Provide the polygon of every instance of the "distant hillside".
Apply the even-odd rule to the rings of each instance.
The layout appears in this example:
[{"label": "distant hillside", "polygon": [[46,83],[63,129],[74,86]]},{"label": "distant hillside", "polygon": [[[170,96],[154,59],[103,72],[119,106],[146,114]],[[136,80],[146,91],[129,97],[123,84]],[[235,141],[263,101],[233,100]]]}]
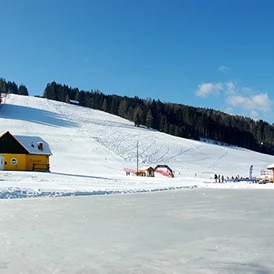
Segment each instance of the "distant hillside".
[{"label": "distant hillside", "polygon": [[[243,148],[214,144],[208,140],[204,142],[177,137],[154,130],[134,126],[134,123],[118,116],[102,111],[51,100],[29,96],[22,96],[11,94],[5,98],[3,106],[0,111],[0,133],[8,131],[15,135],[39,136],[48,143],[53,154],[50,160],[51,174],[55,173],[62,177],[69,174],[84,175],[83,180],[90,178],[101,181],[104,177],[110,184],[115,181],[113,177],[125,178],[129,177],[133,181],[135,176],[126,176],[124,168],[136,169],[137,157],[137,141],[138,143],[138,158],[139,168],[164,164],[169,166],[175,173],[175,179],[179,185],[186,181],[186,177],[209,179],[214,173],[226,176],[249,176],[250,165],[254,166],[254,176],[259,176],[261,171],[274,161],[273,156],[255,152]],[[76,181],[76,177],[72,177],[72,182]]]},{"label": "distant hillside", "polygon": [[[86,91],[53,82],[47,84],[42,97],[68,103],[72,100],[78,101],[80,106],[83,106],[104,111],[124,118],[134,122],[137,127],[141,125],[167,133],[176,136],[195,140],[210,139],[215,141],[245,148],[264,153],[274,155],[274,126],[262,120],[256,121],[247,117],[230,115],[213,109],[198,108],[181,104],[165,103],[150,98],[146,99],[141,99],[136,96],[132,98],[113,95],[106,95],[98,90]],[[0,83],[0,91],[5,93],[7,90],[2,88]]]},{"label": "distant hillside", "polygon": [[77,100],[81,106],[97,109],[122,117],[134,122],[135,126],[143,125],[175,136],[191,139],[198,140],[205,138],[269,154],[274,155],[274,127],[263,121],[255,121],[247,117],[229,115],[222,112],[211,109],[199,108],[179,104],[169,103],[162,103],[161,101],[152,99],[141,99],[137,97],[132,98],[113,95],[106,95],[98,90],[89,91],[85,91],[52,82],[46,86],[43,96],[46,98],[64,102],[69,102],[69,100]]}]

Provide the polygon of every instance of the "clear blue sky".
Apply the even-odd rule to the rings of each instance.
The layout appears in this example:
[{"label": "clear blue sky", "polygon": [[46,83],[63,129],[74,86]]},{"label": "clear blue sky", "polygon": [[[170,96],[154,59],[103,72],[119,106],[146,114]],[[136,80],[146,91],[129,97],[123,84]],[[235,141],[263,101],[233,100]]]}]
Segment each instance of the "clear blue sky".
[{"label": "clear blue sky", "polygon": [[26,85],[31,95],[42,95],[47,83],[54,81],[87,91],[96,88],[107,94],[117,94],[123,96],[159,99],[164,102],[171,102],[200,107],[211,108],[233,114],[238,114],[274,123],[274,75],[273,71],[274,61],[274,1],[268,0],[103,0],[0,0],[1,11],[0,22],[1,37],[0,44],[0,77]]}]

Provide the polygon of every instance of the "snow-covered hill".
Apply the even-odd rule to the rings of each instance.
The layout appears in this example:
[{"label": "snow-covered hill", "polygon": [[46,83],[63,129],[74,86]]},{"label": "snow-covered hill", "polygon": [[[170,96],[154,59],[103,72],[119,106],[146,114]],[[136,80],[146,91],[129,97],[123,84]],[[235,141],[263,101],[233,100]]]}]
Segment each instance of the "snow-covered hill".
[{"label": "snow-covered hill", "polygon": [[[0,111],[0,133],[8,131],[15,135],[35,135],[39,136],[47,141],[53,154],[50,159],[51,173],[27,172],[9,172],[5,171],[0,173],[0,186],[4,198],[7,192],[22,192],[22,188],[29,195],[45,195],[49,193],[53,195],[63,195],[63,193],[98,193],[140,191],[176,188],[205,185],[204,181],[209,181],[215,173],[226,176],[239,176],[248,177],[250,164],[254,166],[253,175],[259,176],[260,170],[274,162],[274,157],[240,148],[222,146],[175,137],[154,130],[135,127],[133,123],[122,118],[97,110],[35,97],[27,97],[12,94],[6,97]],[[169,165],[175,172],[175,179],[167,178],[158,174],[155,178],[146,178],[126,175],[123,169],[128,168],[137,169],[137,143],[138,142],[139,167],[146,166],[154,167],[159,164]]]}]

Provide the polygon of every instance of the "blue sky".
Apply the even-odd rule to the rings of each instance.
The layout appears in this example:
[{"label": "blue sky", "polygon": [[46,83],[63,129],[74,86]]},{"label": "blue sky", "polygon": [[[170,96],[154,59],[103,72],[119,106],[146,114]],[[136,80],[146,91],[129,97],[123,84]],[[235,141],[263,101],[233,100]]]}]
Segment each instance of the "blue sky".
[{"label": "blue sky", "polygon": [[88,91],[97,88],[105,94],[117,94],[123,96],[158,99],[162,101],[215,109],[232,114],[237,114],[274,123],[274,77],[273,73],[274,59],[274,1],[270,0],[144,0],[14,0],[0,0],[1,10],[0,77],[26,85],[31,95],[42,95],[47,83],[54,81]]}]

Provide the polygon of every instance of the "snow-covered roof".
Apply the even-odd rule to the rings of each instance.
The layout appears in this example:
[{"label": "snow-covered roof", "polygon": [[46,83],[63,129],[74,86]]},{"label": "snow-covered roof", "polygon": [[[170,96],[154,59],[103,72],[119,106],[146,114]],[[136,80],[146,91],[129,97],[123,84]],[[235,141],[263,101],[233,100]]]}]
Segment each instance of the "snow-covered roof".
[{"label": "snow-covered roof", "polygon": [[[48,155],[52,155],[52,153],[47,142],[45,142],[42,138],[35,136],[24,136],[14,135],[18,142],[28,150],[30,154]],[[38,148],[38,144],[41,143],[42,143],[43,148],[42,150]]]},{"label": "snow-covered roof", "polygon": [[273,169],[274,167],[274,163],[267,166],[268,169]]}]

